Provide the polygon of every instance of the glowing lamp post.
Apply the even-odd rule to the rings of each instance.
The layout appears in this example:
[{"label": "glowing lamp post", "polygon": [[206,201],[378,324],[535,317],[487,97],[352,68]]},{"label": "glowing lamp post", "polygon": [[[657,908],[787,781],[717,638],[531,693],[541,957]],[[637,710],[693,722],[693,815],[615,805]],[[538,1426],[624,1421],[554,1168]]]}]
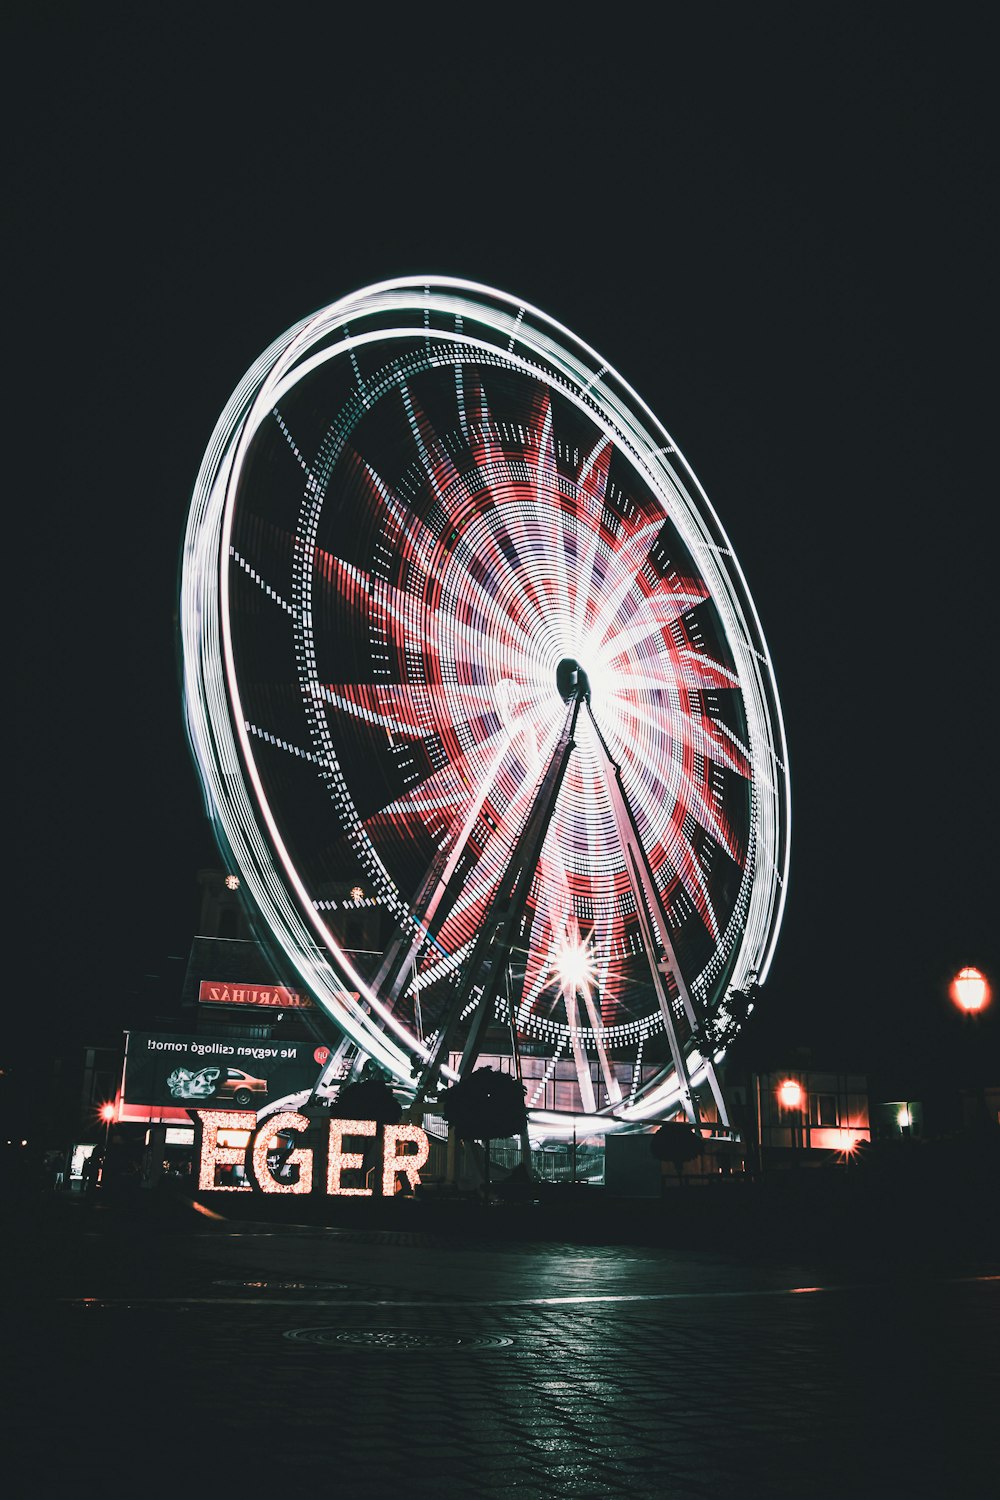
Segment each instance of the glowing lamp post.
[{"label": "glowing lamp post", "polygon": [[966,1055],[964,1059],[965,1085],[972,1091],[978,1122],[986,1121],[985,1091],[980,1071],[981,1063],[975,1052],[975,1032],[979,1025],[973,1020],[991,1001],[991,988],[985,974],[975,966],[966,966],[959,970],[953,979],[949,988],[951,999],[966,1019],[962,1028],[966,1032],[963,1049]]},{"label": "glowing lamp post", "polygon": [[985,975],[976,967],[968,966],[962,968],[955,976],[950,985],[950,994],[954,1003],[966,1014],[974,1014],[981,1010],[990,1002],[991,990]]},{"label": "glowing lamp post", "polygon": [[106,1169],[110,1138],[110,1129],[116,1115],[116,1105],[112,1102],[106,1102],[100,1107],[99,1118],[105,1123],[105,1139],[103,1155],[104,1159],[99,1172],[98,1182]]},{"label": "glowing lamp post", "polygon": [[792,1140],[793,1164],[798,1165],[798,1150],[802,1125],[801,1114],[804,1098],[804,1090],[797,1080],[788,1077],[779,1084],[777,1093],[780,1106],[794,1116],[791,1128]]},{"label": "glowing lamp post", "polygon": [[788,1110],[800,1110],[802,1102],[803,1092],[800,1084],[795,1079],[786,1079],[779,1085],[778,1096],[782,1107]]}]

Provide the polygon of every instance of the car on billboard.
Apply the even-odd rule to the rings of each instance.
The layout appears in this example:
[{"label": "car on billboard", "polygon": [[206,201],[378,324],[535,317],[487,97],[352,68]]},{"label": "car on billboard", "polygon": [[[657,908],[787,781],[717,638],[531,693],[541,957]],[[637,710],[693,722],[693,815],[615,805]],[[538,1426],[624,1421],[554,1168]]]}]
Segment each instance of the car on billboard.
[{"label": "car on billboard", "polygon": [[174,1069],[166,1081],[171,1098],[186,1102],[219,1102],[231,1100],[237,1107],[244,1108],[266,1097],[268,1088],[267,1081],[256,1077],[241,1069],[229,1067],[207,1066],[195,1072],[182,1067]]},{"label": "car on billboard", "polygon": [[239,1107],[248,1106],[260,1097],[266,1097],[268,1086],[266,1080],[255,1077],[240,1069],[228,1067],[222,1070],[224,1076],[219,1082],[213,1096],[214,1100],[231,1099]]}]

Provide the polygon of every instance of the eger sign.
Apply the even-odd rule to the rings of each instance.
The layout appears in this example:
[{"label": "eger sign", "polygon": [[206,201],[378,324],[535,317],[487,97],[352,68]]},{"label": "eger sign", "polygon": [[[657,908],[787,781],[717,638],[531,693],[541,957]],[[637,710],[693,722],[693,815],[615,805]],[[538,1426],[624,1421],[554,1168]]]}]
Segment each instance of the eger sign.
[{"label": "eger sign", "polygon": [[[364,1150],[345,1149],[347,1139],[360,1143],[377,1138],[379,1127],[374,1120],[331,1119],[318,1125],[299,1112],[287,1111],[273,1115],[259,1129],[253,1112],[191,1110],[200,1128],[198,1184],[200,1191],[258,1191],[270,1194],[308,1194],[315,1191],[332,1196],[373,1196],[373,1188],[357,1181],[367,1161]],[[419,1170],[429,1158],[429,1138],[421,1128],[410,1124],[388,1124],[384,1127],[380,1160],[382,1196],[390,1197],[395,1193],[399,1177],[405,1175],[411,1191],[420,1184]],[[312,1143],[299,1145],[282,1156],[280,1177],[275,1170],[275,1138],[307,1136]],[[243,1170],[250,1163],[254,1180],[219,1181],[221,1171]],[[220,1136],[231,1138],[234,1131],[247,1132],[249,1145],[222,1144]],[[344,1184],[344,1173],[352,1176],[352,1183]]]}]

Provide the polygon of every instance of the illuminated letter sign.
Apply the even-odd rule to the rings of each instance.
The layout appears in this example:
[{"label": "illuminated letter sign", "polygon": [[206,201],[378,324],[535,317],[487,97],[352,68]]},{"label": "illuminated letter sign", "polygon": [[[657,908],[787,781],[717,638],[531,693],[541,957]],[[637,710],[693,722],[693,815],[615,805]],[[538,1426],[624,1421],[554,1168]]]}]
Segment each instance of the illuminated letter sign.
[{"label": "illuminated letter sign", "polygon": [[[412,1124],[385,1125],[384,1132],[383,1163],[383,1196],[391,1197],[395,1190],[397,1175],[402,1172],[406,1174],[411,1191],[420,1183],[419,1169],[427,1160],[429,1153],[429,1141],[424,1131]],[[414,1152],[397,1154],[397,1143],[414,1142],[417,1148]]]},{"label": "illuminated letter sign", "polygon": [[252,1130],[256,1124],[256,1116],[253,1112],[213,1111],[200,1110],[195,1112],[201,1123],[201,1147],[198,1185],[200,1190],[231,1191],[251,1191],[251,1183],[245,1180],[217,1185],[215,1179],[217,1166],[244,1166],[245,1148],[221,1147],[218,1142],[219,1131],[223,1129],[237,1129]]},{"label": "illuminated letter sign", "polygon": [[308,1129],[310,1123],[306,1117],[295,1112],[281,1112],[269,1118],[256,1134],[253,1145],[253,1166],[256,1179],[261,1191],[271,1194],[307,1194],[311,1191],[313,1174],[312,1166],[313,1152],[308,1149],[296,1149],[290,1152],[283,1162],[283,1167],[298,1167],[298,1181],[281,1181],[272,1174],[267,1159],[272,1141],[278,1133],[301,1132]]},{"label": "illuminated letter sign", "polygon": [[346,1170],[362,1169],[363,1161],[362,1153],[343,1152],[343,1136],[374,1137],[377,1127],[375,1121],[331,1120],[329,1130],[329,1138],[327,1172],[327,1193],[331,1195],[354,1196],[370,1196],[372,1189],[365,1187],[347,1188],[341,1186],[341,1171]]},{"label": "illuminated letter sign", "polygon": [[[275,1176],[267,1162],[277,1136],[307,1132],[314,1123],[298,1112],[286,1111],[273,1115],[257,1128],[257,1119],[252,1111],[192,1111],[201,1125],[199,1191],[251,1191],[253,1184],[248,1180],[216,1184],[217,1167],[243,1167],[248,1152],[242,1147],[220,1145],[219,1134],[223,1129],[253,1131],[251,1156],[254,1179],[259,1190],[268,1194],[308,1194],[322,1185],[329,1196],[372,1196],[371,1187],[346,1187],[341,1184],[342,1172],[362,1169],[363,1153],[343,1150],[345,1137],[372,1138],[378,1134],[377,1121],[330,1119],[326,1138],[317,1137],[315,1153],[312,1146],[296,1147],[283,1158],[281,1169],[298,1167],[297,1180],[287,1181]],[[384,1126],[382,1158],[382,1195],[393,1196],[400,1174],[405,1174],[411,1190],[420,1185],[420,1169],[427,1161],[430,1147],[426,1133],[415,1125],[403,1124]],[[314,1154],[321,1156],[326,1149],[326,1169],[314,1171]]]}]

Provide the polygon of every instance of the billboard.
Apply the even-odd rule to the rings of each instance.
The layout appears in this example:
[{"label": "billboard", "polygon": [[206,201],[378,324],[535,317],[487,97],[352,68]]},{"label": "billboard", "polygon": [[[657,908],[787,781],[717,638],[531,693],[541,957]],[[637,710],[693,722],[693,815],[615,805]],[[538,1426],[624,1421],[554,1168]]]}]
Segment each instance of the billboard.
[{"label": "billboard", "polygon": [[260,1111],[264,1106],[315,1086],[326,1049],[311,1041],[275,1041],[129,1032],[128,1037],[119,1118],[123,1120],[173,1120],[189,1124],[191,1109]]}]

